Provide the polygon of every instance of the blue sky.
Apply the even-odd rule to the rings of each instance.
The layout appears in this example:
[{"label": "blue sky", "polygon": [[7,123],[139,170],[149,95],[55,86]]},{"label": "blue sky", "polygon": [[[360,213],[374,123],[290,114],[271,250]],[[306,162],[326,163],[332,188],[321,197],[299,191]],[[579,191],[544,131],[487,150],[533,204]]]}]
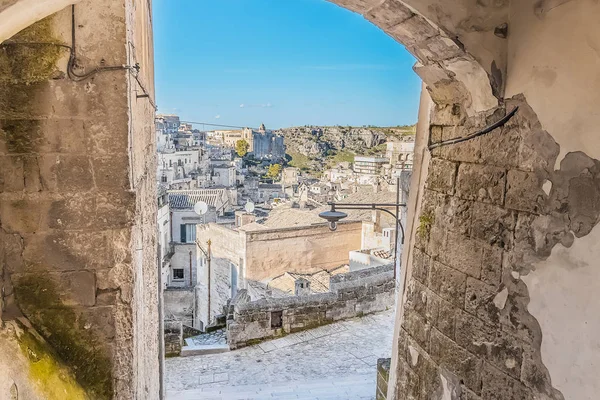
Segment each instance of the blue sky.
[{"label": "blue sky", "polygon": [[263,121],[268,128],[304,125],[366,125],[389,126],[415,123],[417,115],[420,80],[412,70],[414,59],[403,47],[361,16],[323,0],[153,0],[154,14],[157,104],[161,113],[177,113],[185,120],[221,124],[257,127]]}]

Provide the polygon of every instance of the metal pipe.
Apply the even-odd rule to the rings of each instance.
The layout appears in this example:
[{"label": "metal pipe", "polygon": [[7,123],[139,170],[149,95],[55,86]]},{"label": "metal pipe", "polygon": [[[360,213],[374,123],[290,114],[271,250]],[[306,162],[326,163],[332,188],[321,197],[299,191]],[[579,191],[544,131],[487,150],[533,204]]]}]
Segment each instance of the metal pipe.
[{"label": "metal pipe", "polygon": [[208,278],[208,303],[207,326],[210,325],[210,314],[211,308],[210,310],[211,296],[211,240],[208,240],[207,244],[208,246],[207,258]]},{"label": "metal pipe", "polygon": [[189,275],[190,283],[190,287],[193,287],[193,283],[192,268],[192,251],[189,251],[189,271],[190,277]]},{"label": "metal pipe", "polygon": [[406,206],[406,204],[398,203],[400,202],[394,203],[363,203],[359,204],[355,203],[340,203],[328,202],[327,205],[338,207],[341,206],[354,206],[375,207],[391,207],[402,206]]},{"label": "metal pipe", "polygon": [[394,245],[394,281],[396,281],[397,274],[396,269],[397,271],[398,246],[398,228],[400,215],[399,211],[400,195],[400,179],[401,178],[397,177],[397,182],[396,205],[396,219]]}]

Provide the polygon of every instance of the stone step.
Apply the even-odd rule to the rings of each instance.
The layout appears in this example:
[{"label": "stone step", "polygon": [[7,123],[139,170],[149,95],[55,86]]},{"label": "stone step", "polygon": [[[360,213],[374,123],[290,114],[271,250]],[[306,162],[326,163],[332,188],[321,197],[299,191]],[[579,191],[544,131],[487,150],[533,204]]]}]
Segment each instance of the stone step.
[{"label": "stone step", "polygon": [[181,356],[183,357],[203,355],[212,354],[216,354],[228,352],[230,351],[228,344],[216,344],[214,345],[188,346],[183,346],[181,350]]}]

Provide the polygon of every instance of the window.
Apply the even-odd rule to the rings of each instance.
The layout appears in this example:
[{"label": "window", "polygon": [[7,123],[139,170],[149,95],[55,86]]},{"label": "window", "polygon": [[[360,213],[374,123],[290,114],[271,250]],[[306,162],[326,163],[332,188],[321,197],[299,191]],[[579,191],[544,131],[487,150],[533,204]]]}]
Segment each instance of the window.
[{"label": "window", "polygon": [[172,167],[172,160],[169,160],[169,167]]},{"label": "window", "polygon": [[173,280],[183,280],[184,278],[184,269],[173,269]]},{"label": "window", "polygon": [[195,242],[196,238],[196,224],[181,224],[180,227],[180,242],[183,243],[191,243]]},{"label": "window", "polygon": [[161,180],[164,184],[165,183],[167,182],[167,178],[164,174],[161,178]]}]

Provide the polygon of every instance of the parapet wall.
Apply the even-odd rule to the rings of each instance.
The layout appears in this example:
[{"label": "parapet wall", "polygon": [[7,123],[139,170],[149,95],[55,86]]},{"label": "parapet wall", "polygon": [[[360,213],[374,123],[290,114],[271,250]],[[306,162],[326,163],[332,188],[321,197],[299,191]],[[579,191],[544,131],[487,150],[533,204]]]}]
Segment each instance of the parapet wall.
[{"label": "parapet wall", "polygon": [[240,291],[230,306],[227,327],[227,337],[230,348],[235,349],[256,343],[263,340],[331,323],[339,320],[361,316],[365,314],[386,310],[394,305],[395,297],[395,288],[392,264],[375,268],[337,275],[330,279],[330,292],[301,296],[272,299],[263,299],[250,302],[245,290]]}]

